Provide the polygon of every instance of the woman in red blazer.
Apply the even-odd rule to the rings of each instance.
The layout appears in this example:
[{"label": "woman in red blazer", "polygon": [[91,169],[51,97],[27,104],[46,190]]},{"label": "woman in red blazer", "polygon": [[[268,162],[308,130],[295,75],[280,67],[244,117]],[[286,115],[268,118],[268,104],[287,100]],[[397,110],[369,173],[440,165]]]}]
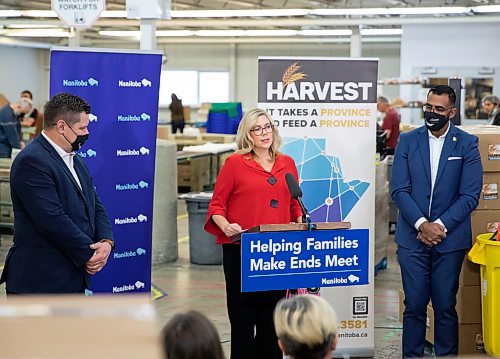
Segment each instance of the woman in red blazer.
[{"label": "woman in red blazer", "polygon": [[244,116],[239,126],[236,139],[238,151],[227,159],[218,176],[212,200],[209,205],[205,226],[205,230],[217,236],[215,241],[223,247],[223,264],[226,286],[227,309],[231,325],[231,359],[282,358],[277,342],[273,321],[273,312],[276,304],[286,293],[282,290],[248,293],[241,293],[241,256],[240,245],[232,243],[230,238],[249,228],[263,224],[282,224],[301,221],[302,212],[297,201],[292,199],[285,180],[285,173],[291,173],[298,180],[296,166],[292,158],[278,151],[281,144],[281,138],[268,113],[264,110],[253,109]]}]

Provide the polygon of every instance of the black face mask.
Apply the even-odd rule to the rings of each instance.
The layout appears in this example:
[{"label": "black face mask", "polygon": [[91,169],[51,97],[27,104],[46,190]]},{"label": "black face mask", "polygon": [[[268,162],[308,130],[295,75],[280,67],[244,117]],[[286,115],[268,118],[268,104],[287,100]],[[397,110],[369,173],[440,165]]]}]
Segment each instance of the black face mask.
[{"label": "black face mask", "polygon": [[77,136],[75,140],[72,142],[69,141],[63,133],[63,136],[66,140],[71,145],[72,151],[78,151],[85,143],[89,137],[89,134],[83,135],[77,135],[75,131],[66,123],[73,133]]},{"label": "black face mask", "polygon": [[432,112],[425,111],[424,114],[425,126],[426,124],[427,129],[433,132],[441,130],[447,123],[449,120],[449,115],[442,115]]}]

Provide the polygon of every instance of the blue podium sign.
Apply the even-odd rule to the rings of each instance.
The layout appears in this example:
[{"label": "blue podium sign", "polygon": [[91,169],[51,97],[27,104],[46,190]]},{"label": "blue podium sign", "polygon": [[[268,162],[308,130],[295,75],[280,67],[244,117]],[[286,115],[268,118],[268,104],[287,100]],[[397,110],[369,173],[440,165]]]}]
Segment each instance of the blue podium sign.
[{"label": "blue podium sign", "polygon": [[242,292],[249,292],[279,289],[287,289],[321,287],[361,285],[369,284],[369,229],[354,229],[352,230],[326,230],[244,233],[241,240],[242,262]]}]

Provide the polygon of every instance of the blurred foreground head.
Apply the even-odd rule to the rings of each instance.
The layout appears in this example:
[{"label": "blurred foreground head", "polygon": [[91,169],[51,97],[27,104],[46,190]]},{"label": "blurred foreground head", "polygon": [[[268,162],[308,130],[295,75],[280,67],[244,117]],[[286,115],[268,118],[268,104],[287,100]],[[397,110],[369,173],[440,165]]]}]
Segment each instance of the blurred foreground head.
[{"label": "blurred foreground head", "polygon": [[219,336],[215,327],[204,315],[196,311],[188,311],[190,312],[176,314],[166,325],[163,330],[162,336],[164,351],[167,359],[225,359],[221,345]]},{"label": "blurred foreground head", "polygon": [[284,353],[294,359],[322,359],[331,357],[331,352],[335,349],[337,341],[337,318],[334,310],[326,300],[320,297],[312,295],[299,295],[288,299],[283,299],[276,306],[274,314],[274,320],[276,332],[280,347]]}]

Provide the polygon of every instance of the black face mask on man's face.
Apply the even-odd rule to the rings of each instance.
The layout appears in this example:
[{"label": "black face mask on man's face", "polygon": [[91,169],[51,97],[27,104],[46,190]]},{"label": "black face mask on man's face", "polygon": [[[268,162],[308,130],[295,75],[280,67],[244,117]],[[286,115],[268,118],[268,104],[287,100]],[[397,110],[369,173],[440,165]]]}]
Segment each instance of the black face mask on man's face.
[{"label": "black face mask on man's face", "polygon": [[73,133],[77,136],[75,140],[72,142],[69,141],[63,133],[63,135],[67,142],[71,145],[72,151],[78,151],[85,143],[88,139],[89,138],[89,134],[83,135],[77,135],[75,131],[66,123]]},{"label": "black face mask on man's face", "polygon": [[438,114],[434,112],[425,111],[424,114],[425,126],[426,124],[427,129],[433,132],[441,130],[447,123],[450,120],[449,115],[444,115]]}]

